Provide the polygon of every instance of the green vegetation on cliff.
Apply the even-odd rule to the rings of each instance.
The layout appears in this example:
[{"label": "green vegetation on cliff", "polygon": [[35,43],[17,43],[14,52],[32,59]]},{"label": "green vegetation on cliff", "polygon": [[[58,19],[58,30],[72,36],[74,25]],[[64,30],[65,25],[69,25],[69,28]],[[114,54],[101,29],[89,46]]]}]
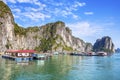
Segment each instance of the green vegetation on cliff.
[{"label": "green vegetation on cliff", "polygon": [[16,24],[14,24],[14,31],[15,35],[26,35],[26,31],[25,28],[23,28],[19,26]]},{"label": "green vegetation on cliff", "polygon": [[63,50],[68,51],[73,51],[72,47],[65,46],[64,48],[63,46]]},{"label": "green vegetation on cliff", "polygon": [[[64,24],[64,23],[60,21],[59,21],[55,23],[49,23],[41,27],[43,30],[43,37],[40,41],[41,43],[37,48],[36,46],[35,50],[40,51],[47,52],[48,51],[52,51],[54,49],[55,50],[60,47],[64,47],[63,49],[66,50],[71,50],[71,48],[65,46],[65,47],[63,45],[59,44],[56,43],[56,40],[59,40],[64,42],[61,36],[57,34],[56,33],[58,25],[60,28],[62,24],[63,26]],[[54,46],[55,45],[57,46]]]},{"label": "green vegetation on cliff", "polygon": [[12,46],[8,39],[7,40],[7,44],[4,46],[8,49],[12,48]]},{"label": "green vegetation on cliff", "polygon": [[56,39],[52,37],[47,38],[49,39],[43,38],[39,41],[41,41],[41,44],[37,47],[35,47],[35,51],[36,50],[40,52],[41,51],[45,52],[50,51],[52,51],[52,47],[56,42],[55,41]]},{"label": "green vegetation on cliff", "polygon": [[57,25],[61,24],[65,25],[65,23],[61,21],[57,21],[56,23],[55,21],[55,26],[57,23]]},{"label": "green vegetation on cliff", "polygon": [[35,26],[34,27],[30,27],[26,28],[26,32],[38,32],[39,31],[39,27]]},{"label": "green vegetation on cliff", "polygon": [[42,39],[41,40],[41,44],[37,47],[35,47],[35,50],[41,52],[39,51],[48,52],[46,51],[51,50],[51,45],[49,41],[44,38]]},{"label": "green vegetation on cliff", "polygon": [[55,42],[58,37],[59,36],[55,36],[56,30],[56,25],[55,27],[52,23],[48,23],[50,24],[46,24],[45,26],[42,26],[43,31],[44,29],[43,33],[43,37],[40,41],[41,43],[37,48],[36,46],[35,50],[40,51],[46,52],[50,50],[51,52],[52,48],[52,46],[57,42]]},{"label": "green vegetation on cliff", "polygon": [[35,26],[36,27],[31,27],[25,28],[21,27],[17,24],[14,24],[14,31],[15,35],[21,35],[19,36],[23,35],[26,36],[26,33],[29,32],[38,32],[39,31],[39,27]]},{"label": "green vegetation on cliff", "polygon": [[0,17],[3,17],[4,19],[4,15],[7,13],[10,13],[11,10],[10,9],[3,1],[0,1]]}]

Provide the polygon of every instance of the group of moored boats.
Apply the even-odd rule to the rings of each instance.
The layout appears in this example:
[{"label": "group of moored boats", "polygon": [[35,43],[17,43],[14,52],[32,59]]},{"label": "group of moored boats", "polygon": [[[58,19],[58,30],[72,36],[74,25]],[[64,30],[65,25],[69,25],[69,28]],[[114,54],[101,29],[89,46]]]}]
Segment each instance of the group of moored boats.
[{"label": "group of moored boats", "polygon": [[74,53],[70,53],[70,55],[83,56],[106,56],[109,55],[105,52],[84,52],[80,53],[72,52]]},{"label": "group of moored boats", "polygon": [[2,56],[2,58],[4,58],[14,60],[18,62],[27,62],[33,60],[42,60],[47,59],[47,58],[52,56],[55,55],[59,55],[60,54],[65,55],[66,54],[71,55],[75,56],[73,55],[78,56],[105,56],[109,55],[105,52],[95,52],[97,53],[93,52],[79,52],[65,53],[66,52],[62,53],[64,52],[59,52],[45,53],[35,53],[35,51],[33,50],[7,50],[7,52],[6,50]]}]

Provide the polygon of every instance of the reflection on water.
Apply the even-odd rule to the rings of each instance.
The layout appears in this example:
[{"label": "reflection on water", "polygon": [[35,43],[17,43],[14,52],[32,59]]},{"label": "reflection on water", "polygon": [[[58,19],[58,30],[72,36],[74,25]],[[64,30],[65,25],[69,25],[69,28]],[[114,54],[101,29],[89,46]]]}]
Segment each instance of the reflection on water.
[{"label": "reflection on water", "polygon": [[119,73],[120,75],[120,64],[119,66],[120,58],[120,54],[114,54],[116,55],[101,57],[95,56],[91,57],[87,56],[78,56],[60,55],[56,55],[52,57],[47,60],[40,60],[32,61],[28,63],[15,63],[17,62],[7,60],[0,58],[0,80],[108,80],[120,80]]},{"label": "reflection on water", "polygon": [[29,63],[23,63],[25,62],[21,63],[23,62],[20,63],[16,63],[16,64],[21,66],[25,65],[29,65]]},{"label": "reflection on water", "polygon": [[45,60],[37,60],[37,65],[43,66],[45,62]]}]

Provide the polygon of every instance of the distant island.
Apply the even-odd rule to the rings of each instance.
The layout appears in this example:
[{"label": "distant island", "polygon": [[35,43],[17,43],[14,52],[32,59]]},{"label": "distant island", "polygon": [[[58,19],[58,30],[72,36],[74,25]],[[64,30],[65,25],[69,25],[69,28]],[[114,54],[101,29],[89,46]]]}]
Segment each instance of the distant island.
[{"label": "distant island", "polygon": [[115,50],[116,53],[120,53],[120,48],[118,48],[116,49]]},{"label": "distant island", "polygon": [[33,49],[39,52],[41,51],[44,52],[56,51],[61,52],[71,52],[76,51],[80,52],[101,51],[109,52],[110,53],[115,51],[114,49],[114,45],[111,38],[108,36],[106,36],[101,39],[97,39],[94,45],[91,44],[91,43],[83,41],[83,40],[72,35],[72,30],[69,29],[69,27],[66,27],[65,23],[61,21],[58,21],[46,24],[42,26],[37,26],[25,28],[20,26],[16,23],[15,24],[14,18],[10,9],[3,1],[0,1],[0,36],[0,51],[2,52],[8,50],[6,49],[11,49],[15,50],[17,49],[21,50],[28,49]]}]

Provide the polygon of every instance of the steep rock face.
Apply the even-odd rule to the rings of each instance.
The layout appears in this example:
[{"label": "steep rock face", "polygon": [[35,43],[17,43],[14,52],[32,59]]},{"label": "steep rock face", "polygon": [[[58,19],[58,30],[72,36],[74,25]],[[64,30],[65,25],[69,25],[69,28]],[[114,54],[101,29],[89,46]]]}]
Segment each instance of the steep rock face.
[{"label": "steep rock face", "polygon": [[40,40],[39,37],[36,36],[40,35],[39,30],[38,32],[39,28],[37,27],[33,27],[35,28],[30,27],[26,29],[21,27],[16,24],[14,26],[15,39],[14,40],[15,45],[14,43],[14,49],[33,49],[40,44]]},{"label": "steep rock face", "polygon": [[91,51],[92,47],[91,44],[86,43],[82,40],[73,36],[72,35],[72,31],[67,27],[66,27],[64,22],[58,21],[53,23],[49,23],[45,25],[38,27],[31,27],[25,28],[21,27],[14,23],[14,19],[10,9],[9,8],[6,4],[1,1],[0,2],[0,51],[4,51],[8,49],[34,49],[38,51],[70,51],[80,51],[82,52],[87,51]]},{"label": "steep rock face", "polygon": [[[49,50],[54,51],[79,51],[83,52],[87,50],[91,51],[91,47],[85,47],[87,46],[85,42],[82,40],[73,36],[72,35],[72,31],[67,27],[66,27],[64,22],[58,21],[54,23],[51,23],[44,25],[40,27],[40,31],[39,31],[42,36],[38,36],[41,38],[41,43],[43,43],[47,45],[46,48],[49,47],[50,47]],[[45,47],[45,46],[41,44],[40,43],[39,48],[40,46]]]},{"label": "steep rock face", "polygon": [[93,47],[93,50],[96,51],[102,51],[109,52],[110,53],[115,51],[114,46],[114,45],[111,38],[108,36],[106,36],[101,39],[97,39]]},{"label": "steep rock face", "polygon": [[13,48],[12,43],[13,45],[14,37],[14,19],[10,9],[9,8],[6,4],[1,1],[0,2],[0,50],[3,51],[7,49],[8,48]]},{"label": "steep rock face", "polygon": [[[86,43],[82,40],[73,36],[72,35],[72,31],[67,27],[65,27],[65,24],[63,22],[59,21],[58,21],[54,23],[49,23],[45,25],[38,27],[34,27],[28,28],[21,30],[24,31],[25,29],[25,34],[24,32],[22,33],[18,33],[19,31],[17,31],[16,36],[15,42],[16,44],[14,45],[16,49],[35,49],[39,51],[61,51],[59,52],[66,51],[80,51],[82,52],[87,51],[91,51],[92,47],[91,44],[88,44]],[[20,29],[19,30],[22,28],[20,26]]]},{"label": "steep rock face", "polygon": [[92,51],[93,47],[91,43],[86,43],[85,51],[87,52]]}]

